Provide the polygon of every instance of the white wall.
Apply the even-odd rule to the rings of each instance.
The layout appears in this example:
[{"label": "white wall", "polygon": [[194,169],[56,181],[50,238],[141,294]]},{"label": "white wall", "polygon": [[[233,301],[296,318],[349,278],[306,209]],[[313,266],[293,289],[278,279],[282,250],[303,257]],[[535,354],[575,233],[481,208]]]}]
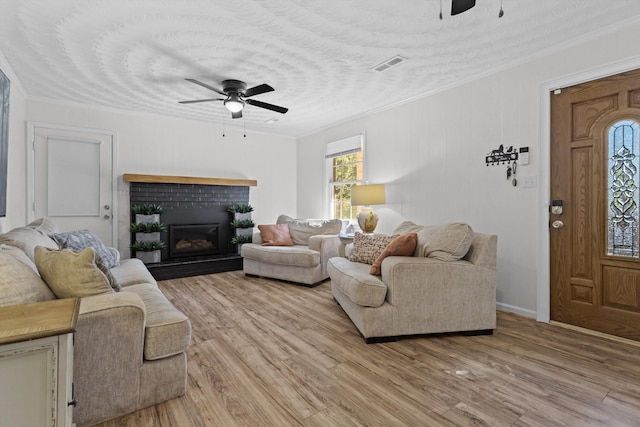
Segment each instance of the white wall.
[{"label": "white wall", "polygon": [[[389,233],[403,217],[421,224],[436,224],[454,221],[467,221],[476,231],[498,234],[498,301],[501,307],[532,316],[536,314],[537,286],[549,286],[545,270],[549,258],[543,259],[546,229],[546,203],[548,199],[548,159],[540,157],[548,151],[548,133],[542,117],[545,81],[558,80],[572,81],[572,75],[591,70],[597,77],[603,64],[613,68],[618,61],[627,61],[640,55],[640,26],[636,23],[614,31],[595,35],[579,44],[567,45],[530,61],[406,104],[351,120],[299,139],[298,160],[299,189],[298,198],[298,213],[301,217],[314,215],[325,207],[324,145],[328,142],[366,131],[366,165],[369,183],[387,183],[387,204],[377,211],[383,215],[378,230]],[[485,155],[500,145],[517,147],[530,146],[531,164],[517,168],[517,178],[532,177],[538,182],[535,188],[513,187],[506,179],[506,166],[485,166]],[[640,67],[640,59],[631,61]]]},{"label": "white wall", "polygon": [[25,135],[26,100],[24,91],[17,77],[0,52],[0,68],[11,82],[10,93],[9,133],[7,190],[7,208],[6,217],[0,219],[0,233],[24,224],[26,206],[23,197],[25,190],[25,160],[26,152],[24,147]]},{"label": "white wall", "polygon": [[[125,257],[129,252],[129,211],[129,184],[122,181],[122,174],[129,173],[247,179],[256,179],[259,185],[250,188],[250,203],[255,209],[253,217],[256,223],[274,223],[280,213],[296,214],[296,139],[247,132],[247,137],[240,131],[227,128],[223,138],[220,125],[154,115],[79,106],[36,100],[28,100],[25,120],[113,131],[117,132],[118,140],[119,248]],[[24,193],[18,194],[14,193],[12,203],[24,206]],[[11,142],[18,151],[24,150],[24,137]],[[24,163],[24,155],[13,154],[12,163]],[[11,184],[24,188],[24,176],[18,181]]]}]

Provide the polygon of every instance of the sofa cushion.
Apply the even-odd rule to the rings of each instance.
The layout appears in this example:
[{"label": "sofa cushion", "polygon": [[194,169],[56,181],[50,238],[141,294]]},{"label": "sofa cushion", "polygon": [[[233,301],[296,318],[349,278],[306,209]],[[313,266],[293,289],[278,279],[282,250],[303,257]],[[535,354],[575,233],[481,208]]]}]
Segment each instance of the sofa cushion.
[{"label": "sofa cushion", "polygon": [[142,300],[145,306],[145,314],[144,359],[149,360],[155,360],[171,356],[186,351],[191,339],[191,326],[187,317],[173,306],[156,286],[147,283],[127,286],[122,292],[131,292],[137,294]]},{"label": "sofa cushion", "polygon": [[0,245],[0,306],[5,306],[55,300],[55,296],[33,268],[34,267],[30,259],[19,249],[13,246],[5,245]]},{"label": "sofa cushion", "polygon": [[241,253],[242,257],[270,264],[306,267],[314,267],[320,265],[320,252],[312,250],[305,246],[264,246],[251,243],[242,245]]},{"label": "sofa cushion", "polygon": [[433,258],[445,261],[455,261],[461,259],[465,256],[473,242],[473,231],[469,225],[465,223],[452,223],[435,226],[422,226],[415,224],[410,221],[404,221],[393,232],[402,234],[416,231],[418,238],[415,255],[420,256]]},{"label": "sofa cushion", "polygon": [[370,274],[377,275],[381,275],[381,264],[384,259],[389,256],[413,256],[417,242],[417,233],[407,233],[397,237],[392,241],[388,245],[374,262],[370,269]]},{"label": "sofa cushion", "polygon": [[35,247],[40,246],[53,249],[59,249],[58,244],[46,233],[50,230],[45,227],[44,220],[40,221],[35,221],[27,226],[16,228],[6,233],[0,235],[0,244],[5,244],[14,246],[20,249],[32,260],[34,260],[35,254]]},{"label": "sofa cushion", "polygon": [[302,245],[307,246],[309,238],[314,235],[323,235],[339,234],[342,227],[342,221],[338,219],[326,220],[294,219],[286,215],[280,215],[275,223],[280,224],[287,223],[288,224],[291,237],[295,245]]},{"label": "sofa cushion", "polygon": [[57,250],[41,247],[35,247],[35,262],[41,277],[58,298],[82,297],[110,293],[114,292],[104,274],[97,266],[95,261],[96,255],[92,248],[87,248],[82,251],[78,252],[67,249]]},{"label": "sofa cushion", "polygon": [[147,283],[157,286],[157,282],[141,260],[136,258],[122,259],[119,265],[110,270],[115,279],[122,288],[136,284]]},{"label": "sofa cushion", "polygon": [[107,248],[96,234],[86,229],[61,233],[55,233],[53,237],[62,249],[70,249],[80,251],[88,247],[93,248],[97,256],[101,257],[108,269],[116,266],[117,262],[116,258],[111,251]]},{"label": "sofa cushion", "polygon": [[285,223],[281,224],[257,225],[260,231],[261,241],[263,246],[293,246],[294,244],[290,236],[288,224]]},{"label": "sofa cushion", "polygon": [[353,248],[348,259],[351,261],[372,265],[384,250],[398,235],[389,236],[382,234],[371,234],[355,233],[353,243]]},{"label": "sofa cushion", "polygon": [[374,276],[369,273],[370,265],[350,261],[345,258],[338,257],[334,257],[329,260],[328,267],[332,282],[332,285],[337,287],[352,301],[356,304],[363,306],[374,307],[379,307],[384,303],[387,291],[387,287],[378,277]]},{"label": "sofa cushion", "polygon": [[54,234],[60,232],[58,225],[51,219],[46,217],[42,217],[33,221],[25,226],[28,227],[35,228],[44,233],[48,236],[52,238]]}]

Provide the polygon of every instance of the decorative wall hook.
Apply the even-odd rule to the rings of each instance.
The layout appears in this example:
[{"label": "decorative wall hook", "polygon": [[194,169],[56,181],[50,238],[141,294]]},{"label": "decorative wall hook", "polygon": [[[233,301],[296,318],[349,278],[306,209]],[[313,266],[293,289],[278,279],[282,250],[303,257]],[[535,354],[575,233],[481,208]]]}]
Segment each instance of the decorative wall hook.
[{"label": "decorative wall hook", "polygon": [[487,154],[485,160],[487,166],[492,165],[497,165],[510,163],[518,160],[518,149],[514,149],[512,145],[505,150],[503,145],[501,144],[498,148],[493,150]]}]

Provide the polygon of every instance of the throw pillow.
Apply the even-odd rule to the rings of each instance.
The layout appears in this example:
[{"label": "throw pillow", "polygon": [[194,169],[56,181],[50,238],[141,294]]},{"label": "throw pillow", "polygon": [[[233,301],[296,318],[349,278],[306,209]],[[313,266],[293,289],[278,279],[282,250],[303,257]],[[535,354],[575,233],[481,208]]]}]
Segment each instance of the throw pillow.
[{"label": "throw pillow", "polygon": [[284,223],[285,224],[258,225],[258,229],[259,229],[263,246],[293,246],[294,244],[290,236],[288,224]]},{"label": "throw pillow", "polygon": [[417,225],[409,221],[405,221],[394,230],[394,233],[401,233],[416,232],[418,237],[418,241],[414,255],[433,258],[445,261],[455,261],[463,258],[467,253],[473,241],[473,231],[469,225],[465,223],[452,223],[435,226],[423,226]]},{"label": "throw pillow", "polygon": [[114,292],[105,276],[96,265],[96,254],[92,248],[86,248],[79,252],[68,249],[54,250],[42,247],[35,247],[35,262],[42,278],[58,298],[82,297],[110,293]]},{"label": "throw pillow", "polygon": [[470,226],[464,223],[452,223],[444,225],[426,228],[426,242],[424,248],[424,256],[444,261],[456,261],[464,257],[467,253],[473,241],[473,232]]},{"label": "throw pillow", "polygon": [[387,246],[374,262],[370,269],[370,274],[375,275],[381,275],[381,264],[384,259],[389,256],[413,256],[417,243],[417,233],[408,233],[397,237],[392,241]]},{"label": "throw pillow", "polygon": [[0,244],[5,244],[20,248],[32,261],[34,258],[34,250],[37,245],[54,249],[58,249],[58,244],[42,230],[37,227],[27,226],[15,228],[4,234],[0,235]]},{"label": "throw pillow", "polygon": [[369,264],[373,264],[384,250],[398,235],[391,236],[380,234],[371,234],[355,233],[353,245],[353,249],[349,257],[349,261]]},{"label": "throw pillow", "polygon": [[56,233],[60,232],[59,228],[55,222],[49,218],[45,217],[37,219],[27,225],[26,227],[34,228],[46,234],[47,236],[52,237]]},{"label": "throw pillow", "polygon": [[114,276],[111,272],[110,268],[107,267],[102,258],[96,256],[95,261],[96,265],[101,272],[105,275],[109,284],[114,291],[120,292],[121,288],[120,284],[119,284]]},{"label": "throw pillow", "polygon": [[0,306],[6,306],[54,300],[55,296],[34,270],[31,264],[31,260],[19,249],[13,246],[5,245],[0,245],[0,276]]},{"label": "throw pillow", "polygon": [[53,237],[59,245],[61,249],[69,249],[77,251],[80,251],[88,247],[93,248],[97,255],[103,260],[105,265],[109,268],[112,268],[118,265],[115,257],[111,251],[106,247],[97,235],[89,230],[85,229],[83,230],[61,233],[55,233]]},{"label": "throw pillow", "polygon": [[342,221],[338,219],[326,220],[320,219],[316,220],[298,219],[294,219],[286,215],[280,215],[275,223],[280,224],[288,224],[291,238],[295,245],[302,245],[307,246],[309,243],[309,238],[314,235],[324,235],[339,234],[342,228]]}]

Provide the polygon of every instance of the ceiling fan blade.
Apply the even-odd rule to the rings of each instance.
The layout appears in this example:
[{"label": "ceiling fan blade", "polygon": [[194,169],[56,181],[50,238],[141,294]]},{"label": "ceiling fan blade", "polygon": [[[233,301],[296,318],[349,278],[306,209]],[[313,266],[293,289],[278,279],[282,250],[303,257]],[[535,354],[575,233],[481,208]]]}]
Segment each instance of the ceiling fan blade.
[{"label": "ceiling fan blade", "polygon": [[453,16],[464,12],[474,7],[477,1],[473,0],[452,0],[451,15]]},{"label": "ceiling fan blade", "polygon": [[218,101],[224,101],[224,99],[222,98],[217,98],[215,99],[205,99],[197,100],[183,101],[179,101],[179,103],[184,104],[199,103],[203,102]]},{"label": "ceiling fan blade", "polygon": [[232,118],[234,119],[241,118],[243,117],[242,112],[242,110],[241,110],[237,112],[232,112]]},{"label": "ceiling fan blade", "polygon": [[284,114],[288,111],[288,108],[282,107],[275,105],[251,99],[247,99],[244,101],[248,104],[262,108],[263,108]]},{"label": "ceiling fan blade", "polygon": [[184,80],[186,80],[195,84],[196,84],[220,94],[221,95],[226,95],[224,96],[228,95],[226,94],[220,90],[209,85],[194,79],[190,79],[188,78]]},{"label": "ceiling fan blade", "polygon": [[270,85],[266,84],[263,84],[247,89],[244,96],[245,98],[250,97],[264,93],[274,91],[274,90]]}]

